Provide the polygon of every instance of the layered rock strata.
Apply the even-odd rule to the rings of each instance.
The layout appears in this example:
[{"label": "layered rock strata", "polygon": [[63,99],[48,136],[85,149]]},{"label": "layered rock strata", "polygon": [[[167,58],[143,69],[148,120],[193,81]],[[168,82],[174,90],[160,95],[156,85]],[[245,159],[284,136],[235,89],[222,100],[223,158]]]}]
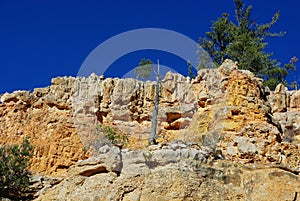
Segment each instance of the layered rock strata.
[{"label": "layered rock strata", "polygon": [[[196,78],[190,79],[178,74],[168,73],[162,81],[158,121],[158,142],[163,143],[179,140],[196,143],[220,150],[225,158],[247,164],[257,163],[262,164],[281,164],[295,169],[299,168],[299,103],[300,99],[298,91],[289,92],[282,86],[278,86],[275,91],[271,92],[264,87],[261,79],[255,77],[251,72],[239,70],[236,64],[228,60],[217,69],[204,69],[199,71]],[[146,147],[151,123],[151,119],[155,94],[155,82],[144,82],[134,79],[103,78],[103,76],[92,75],[87,78],[58,77],[53,79],[50,87],[36,89],[32,92],[18,91],[1,95],[0,114],[0,144],[11,144],[20,142],[23,137],[30,136],[32,142],[35,146],[35,152],[31,169],[35,172],[57,175],[66,173],[67,169],[81,159],[85,159],[92,154],[97,154],[102,146],[110,142],[97,129],[97,125],[107,125],[127,138],[128,142],[122,147],[137,151]]]},{"label": "layered rock strata", "polygon": [[219,160],[223,157],[218,153],[208,148],[199,147],[192,144],[174,143],[148,147],[147,149],[140,151],[121,150],[117,147],[113,147],[105,146],[101,148],[101,153],[97,157],[93,157],[83,161],[79,161],[77,165],[69,169],[67,178],[41,195],[35,200],[83,200],[88,201],[101,200],[146,201],[155,200],[159,201],[182,200],[271,200],[297,200],[300,183],[299,172],[295,172],[275,166],[247,167],[233,163],[227,160]]}]

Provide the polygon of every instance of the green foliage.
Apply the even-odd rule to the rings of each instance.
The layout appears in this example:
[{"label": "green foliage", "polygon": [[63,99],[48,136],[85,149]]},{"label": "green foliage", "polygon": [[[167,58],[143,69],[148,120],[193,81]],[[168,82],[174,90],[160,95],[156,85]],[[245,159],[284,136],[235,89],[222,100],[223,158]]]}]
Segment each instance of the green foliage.
[{"label": "green foliage", "polygon": [[[210,54],[209,54],[203,49],[198,49],[197,53],[199,54],[199,62],[197,68],[198,70],[203,69],[211,68],[215,68],[217,67],[216,63],[212,62],[212,60]],[[206,40],[208,39],[204,39],[202,40]],[[215,52],[216,54],[218,53],[216,52]]]},{"label": "green foliage", "polygon": [[[278,21],[280,15],[279,10],[272,18],[271,22],[264,24],[258,24],[251,16],[252,6],[246,7],[242,0],[234,0],[235,6],[236,23],[229,20],[229,13],[223,13],[222,16],[212,23],[211,31],[206,33],[206,38],[199,38],[199,45],[210,55],[216,66],[219,66],[226,58],[239,62],[239,69],[244,69],[252,71],[257,76],[265,79],[265,84],[273,90],[277,84],[282,83],[286,84],[285,78],[290,70],[295,70],[294,61],[281,67],[279,62],[271,57],[274,53],[266,53],[265,49],[268,43],[264,42],[266,37],[283,36],[285,32],[273,33],[270,30],[273,25]],[[206,60],[201,58],[201,54],[199,68],[203,68]]]},{"label": "green foliage", "polygon": [[98,129],[100,129],[104,135],[109,141],[111,143],[115,145],[123,146],[124,145],[128,142],[128,137],[122,133],[121,132],[117,132],[109,126],[103,126],[102,124],[98,124]]},{"label": "green foliage", "polygon": [[298,85],[297,81],[293,81],[290,86],[292,88],[296,90],[297,90],[299,85]]},{"label": "green foliage", "polygon": [[139,63],[139,66],[135,68],[134,72],[136,75],[137,79],[141,78],[145,79],[149,79],[151,75],[152,72],[154,72],[156,77],[155,93],[154,108],[152,117],[151,122],[151,128],[150,133],[148,139],[148,143],[149,145],[154,144],[156,144],[156,134],[157,124],[158,108],[159,102],[160,84],[161,82],[159,65],[159,61],[158,59],[157,73],[154,68],[153,63],[151,60],[143,58]]},{"label": "green foliage", "polygon": [[[231,22],[230,22],[228,18],[229,14],[225,13],[224,13],[221,18],[218,18],[218,20],[213,22],[212,27],[213,31],[211,32],[206,32],[206,34],[207,38],[201,38],[199,39],[199,43],[202,47],[204,49],[208,52],[211,57],[216,64],[216,65],[220,65],[226,58],[226,54],[225,51],[227,47],[232,40],[232,37],[230,33],[231,33],[234,26],[235,25]],[[200,61],[204,59],[199,57]]]},{"label": "green foliage", "polygon": [[195,78],[196,76],[194,72],[193,71],[193,67],[190,62],[190,61],[187,62],[188,70],[188,76],[191,78]]},{"label": "green foliage", "polygon": [[148,59],[142,58],[143,59],[139,62],[139,66],[134,69],[134,73],[136,74],[137,79],[144,78],[142,79],[146,79],[150,78],[151,74],[151,73],[153,70],[153,63],[152,61]]},{"label": "green foliage", "polygon": [[8,198],[15,199],[20,198],[22,192],[28,188],[29,184],[30,172],[26,169],[29,165],[29,161],[33,154],[33,147],[29,141],[26,137],[20,145],[2,146],[0,148],[0,195]]}]

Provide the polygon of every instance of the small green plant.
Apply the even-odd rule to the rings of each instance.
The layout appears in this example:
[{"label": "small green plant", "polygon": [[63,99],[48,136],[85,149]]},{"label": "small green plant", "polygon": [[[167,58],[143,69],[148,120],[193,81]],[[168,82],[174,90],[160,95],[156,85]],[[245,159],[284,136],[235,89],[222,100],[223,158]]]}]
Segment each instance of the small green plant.
[{"label": "small green plant", "polygon": [[30,164],[30,159],[33,155],[33,147],[30,143],[28,137],[23,140],[23,141],[20,145],[0,146],[0,195],[7,198],[14,199],[22,199],[22,193],[29,187],[30,181],[29,182],[30,177],[30,173],[27,169]]},{"label": "small green plant", "polygon": [[99,129],[109,141],[111,143],[115,145],[117,145],[122,146],[128,142],[128,137],[121,132],[116,132],[112,127],[108,126],[104,126],[100,124],[98,124],[97,129]]},{"label": "small green plant", "polygon": [[193,70],[193,68],[194,68],[190,62],[190,61],[187,62],[188,72],[188,76],[192,79],[194,79],[196,76]]},{"label": "small green plant", "polygon": [[139,66],[134,69],[134,73],[136,74],[136,78],[138,79],[142,78],[143,79],[149,79],[151,75],[151,71],[152,73],[154,69],[153,68],[153,63],[152,61],[148,59],[142,58],[143,59],[139,62]]},{"label": "small green plant", "polygon": [[298,85],[297,81],[293,81],[290,85],[290,87],[294,89],[294,90],[298,90]]}]

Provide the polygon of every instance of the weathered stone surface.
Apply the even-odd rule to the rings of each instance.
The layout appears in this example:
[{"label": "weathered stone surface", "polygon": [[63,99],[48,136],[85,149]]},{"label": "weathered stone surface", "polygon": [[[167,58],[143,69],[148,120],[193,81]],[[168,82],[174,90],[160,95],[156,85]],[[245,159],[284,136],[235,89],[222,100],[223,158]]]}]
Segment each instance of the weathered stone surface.
[{"label": "weathered stone surface", "polygon": [[27,189],[27,194],[32,195],[32,198],[36,198],[38,197],[47,191],[54,186],[58,184],[62,181],[62,178],[53,177],[49,177],[44,175],[33,175],[31,179],[30,180],[30,186],[28,190]]},{"label": "weathered stone surface", "polygon": [[122,171],[123,175],[135,175],[147,173],[153,169],[157,167],[162,167],[171,164],[176,164],[183,160],[187,160],[204,161],[210,156],[211,150],[203,149],[197,149],[185,147],[184,145],[172,144],[168,144],[167,146],[163,146],[151,147],[145,151],[132,151],[126,152],[126,151],[122,153],[122,164],[123,162]]},{"label": "weathered stone surface", "polygon": [[[126,135],[129,139],[126,147],[132,149],[143,149],[147,144],[147,138],[150,129],[155,91],[154,82],[143,82],[133,79],[103,78],[94,74],[87,78],[77,78],[65,77],[53,78],[51,87],[34,89],[33,94],[25,91],[17,91],[11,94],[2,94],[0,108],[1,124],[0,128],[1,136],[1,144],[6,143],[19,142],[21,137],[31,135],[34,143],[37,147],[32,170],[39,172],[64,172],[70,166],[87,155],[85,150],[96,151],[106,142],[103,137],[99,141],[99,134],[95,131],[98,123],[109,125]],[[279,85],[274,92],[267,92],[260,79],[255,78],[251,72],[238,70],[236,64],[228,60],[218,69],[208,69],[200,70],[197,77],[191,81],[179,74],[167,73],[162,82],[158,127],[159,142],[168,142],[179,139],[185,140],[189,142],[204,142],[212,146],[219,146],[225,154],[229,151],[228,157],[245,160],[250,162],[259,160],[266,162],[272,161],[277,164],[279,159],[277,152],[280,148],[281,141],[299,142],[300,121],[297,103],[299,99],[299,92],[287,92],[283,85]],[[248,147],[247,149],[235,142],[235,137],[247,137],[246,143],[242,144]],[[251,147],[251,151],[245,153]],[[257,153],[253,150],[257,149]]]},{"label": "weathered stone surface", "polygon": [[274,120],[278,122],[280,125],[282,129],[283,133],[283,139],[286,141],[293,142],[299,145],[300,141],[300,90],[296,91],[287,91],[285,87],[282,85],[278,85],[275,91],[271,93],[268,97],[269,102],[272,107],[273,114]]},{"label": "weathered stone surface", "polygon": [[106,146],[102,147],[100,151],[101,155],[100,153],[98,156],[91,157],[85,160],[81,160],[77,162],[77,166],[72,167],[68,170],[68,174],[71,175],[78,175],[89,176],[105,172],[121,172],[122,166],[122,159],[121,152],[119,148],[114,146],[110,148],[107,144]]},{"label": "weathered stone surface", "polygon": [[[185,138],[188,141],[199,142],[207,146],[220,148],[226,157],[244,163],[251,163],[255,162],[267,164],[272,163],[276,164],[281,162],[282,155],[280,151],[282,150],[282,143],[285,139],[281,125],[276,118],[276,113],[272,113],[271,107],[267,100],[268,94],[261,79],[255,78],[253,74],[247,71],[242,71],[233,66],[226,68],[226,65],[234,65],[225,63],[221,69],[200,70],[197,79],[202,81],[194,84],[195,88],[201,89],[199,101],[199,109],[194,115]],[[281,94],[285,94],[285,88],[279,86],[276,93]],[[297,153],[293,151],[293,156]],[[298,158],[296,163],[300,163]],[[223,73],[225,67],[227,70]]]},{"label": "weathered stone surface", "polygon": [[300,107],[300,90],[296,91],[293,91],[289,93],[290,96],[289,101],[290,99],[289,105],[291,109],[299,109]]},{"label": "weathered stone surface", "polygon": [[275,90],[272,94],[272,96],[269,96],[269,101],[271,104],[272,112],[286,112],[289,105],[288,100],[287,90],[285,86],[283,84],[279,84],[275,89]]},{"label": "weathered stone surface", "polygon": [[[237,63],[227,60],[219,69],[203,69],[199,71],[197,77],[191,80],[181,75],[169,72],[162,81],[158,120],[158,145],[147,147],[147,139],[150,131],[152,111],[154,106],[155,82],[143,82],[133,79],[104,78],[93,74],[87,78],[77,78],[65,77],[53,78],[50,87],[35,89],[32,93],[25,91],[18,91],[1,95],[0,114],[0,145],[18,143],[26,136],[30,136],[35,149],[31,170],[36,173],[65,176],[63,181],[51,188],[43,188],[45,194],[38,198],[44,200],[181,200],[270,200],[275,191],[277,200],[293,200],[298,189],[300,164],[299,152],[300,140],[300,91],[289,91],[282,85],[278,85],[273,93],[264,87],[261,79],[255,77],[251,72],[237,69]],[[128,138],[128,142],[124,145],[122,150],[116,147],[112,148],[109,140],[97,126],[99,123],[116,131],[110,135],[122,134]],[[215,159],[226,159],[221,161],[215,161]]]},{"label": "weathered stone surface", "polygon": [[138,200],[142,201],[151,200],[257,200],[292,200],[297,197],[297,193],[300,187],[300,179],[296,172],[292,172],[287,169],[283,169],[279,167],[263,167],[257,166],[247,167],[224,160],[209,160],[211,154],[208,150],[196,149],[185,145],[172,143],[166,146],[155,146],[143,151],[123,151],[122,156],[123,168],[119,174],[112,172],[101,172],[91,175],[70,174],[70,176],[35,200]]},{"label": "weathered stone surface", "polygon": [[232,73],[231,72],[238,69],[237,63],[232,61],[228,59],[226,59],[219,68],[219,71],[226,76],[228,76]]},{"label": "weathered stone surface", "polygon": [[74,78],[57,78],[52,80],[53,85],[49,87],[41,89],[35,89],[32,94],[26,91],[17,91],[11,94],[5,94],[1,97],[0,112],[0,144],[11,144],[20,143],[24,137],[29,136],[31,142],[35,147],[31,170],[36,173],[59,174],[66,172],[67,168],[74,164],[80,159],[85,159],[88,155],[84,149],[79,137],[76,132],[71,109],[70,94],[73,84]]},{"label": "weathered stone surface", "polygon": [[[151,82],[143,82],[133,79],[113,79],[109,78],[104,80],[92,74],[89,78],[77,78],[74,82],[74,93],[72,97],[75,121],[78,133],[86,147],[93,147],[93,140],[87,140],[92,138],[90,134],[92,125],[99,123],[106,124],[117,127],[125,133],[129,134],[129,142],[127,145],[128,148],[137,149],[145,147],[149,133],[151,122],[152,111],[154,106],[153,102],[155,94],[155,83]],[[167,133],[173,136],[183,135],[180,130],[188,127],[195,112],[198,106],[196,95],[192,89],[192,85],[189,80],[181,75],[168,72],[162,82],[160,105],[158,120],[158,131],[162,137]]]}]

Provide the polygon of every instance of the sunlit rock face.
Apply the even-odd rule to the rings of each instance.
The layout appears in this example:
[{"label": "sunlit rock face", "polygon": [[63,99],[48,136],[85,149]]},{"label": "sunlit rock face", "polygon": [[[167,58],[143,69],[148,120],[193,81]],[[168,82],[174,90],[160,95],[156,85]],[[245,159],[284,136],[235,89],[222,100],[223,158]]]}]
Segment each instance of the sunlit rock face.
[{"label": "sunlit rock face", "polygon": [[[38,193],[42,200],[154,200],[217,200],[221,197],[228,200],[236,199],[249,200],[267,200],[276,193],[278,200],[293,200],[299,186],[300,159],[299,154],[300,132],[300,91],[289,91],[282,85],[278,85],[273,92],[263,86],[263,80],[256,77],[249,71],[239,70],[236,63],[226,60],[218,69],[199,69],[197,76],[193,79],[169,72],[161,82],[158,118],[157,139],[159,145],[147,147],[155,96],[155,82],[144,82],[130,78],[125,79],[107,78],[93,74],[86,78],[60,77],[52,79],[51,87],[37,88],[33,92],[17,91],[10,94],[6,93],[1,96],[0,113],[0,145],[20,143],[24,137],[30,136],[30,140],[35,147],[34,155],[30,169],[35,173],[64,178],[54,182],[52,190],[42,190],[47,194]],[[264,199],[258,196],[265,189]],[[111,143],[121,139],[123,143]]]},{"label": "sunlit rock face", "polygon": [[88,155],[76,131],[73,119],[72,108],[70,97],[73,78],[59,78],[54,80],[50,87],[35,89],[32,93],[25,91],[17,91],[10,94],[5,94],[1,96],[0,113],[0,144],[13,144],[20,143],[25,136],[30,136],[30,142],[35,146],[34,155],[32,161],[32,165],[30,169],[34,172],[40,172],[54,175],[64,173],[68,167],[74,164],[80,159],[85,159]]},{"label": "sunlit rock face", "polygon": [[227,160],[216,160],[216,156],[210,148],[198,147],[192,144],[174,143],[155,145],[139,151],[121,150],[116,147],[103,146],[99,155],[79,162],[68,170],[68,177],[39,196],[36,200],[131,200],[200,200],[292,200],[297,196],[297,192],[300,186],[299,176],[293,173],[283,169],[273,167],[259,166],[246,167],[242,165],[233,163]]}]

